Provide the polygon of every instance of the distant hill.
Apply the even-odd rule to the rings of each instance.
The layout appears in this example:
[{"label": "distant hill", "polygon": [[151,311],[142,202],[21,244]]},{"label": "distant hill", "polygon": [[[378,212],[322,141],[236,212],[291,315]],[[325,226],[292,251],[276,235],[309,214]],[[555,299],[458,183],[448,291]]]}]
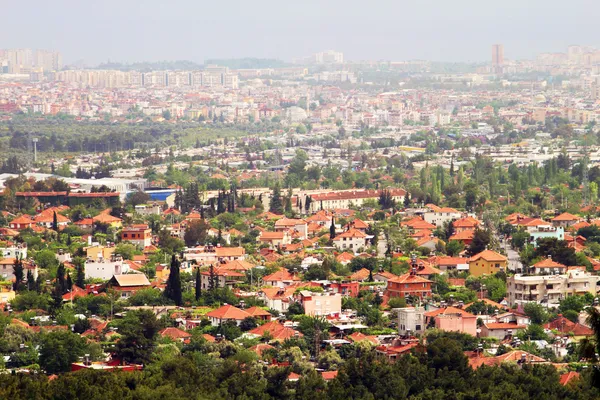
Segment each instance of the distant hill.
[{"label": "distant hill", "polygon": [[283,61],[275,59],[251,58],[235,58],[231,59],[211,59],[205,60],[205,65],[211,64],[215,64],[220,66],[224,66],[228,67],[232,69],[250,69],[273,68],[280,68],[289,66],[289,64]]},{"label": "distant hill", "polygon": [[168,61],[146,62],[140,62],[128,64],[115,62],[102,63],[92,69],[103,69],[127,71],[145,71],[168,70],[195,70],[202,69],[204,65],[186,60],[179,60],[177,61]]}]

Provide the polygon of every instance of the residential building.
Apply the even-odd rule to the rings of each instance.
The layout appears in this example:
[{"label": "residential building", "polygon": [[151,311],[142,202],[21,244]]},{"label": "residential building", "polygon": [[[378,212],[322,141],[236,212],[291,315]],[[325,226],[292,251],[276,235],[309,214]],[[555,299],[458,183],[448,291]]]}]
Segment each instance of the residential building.
[{"label": "residential building", "polygon": [[230,321],[234,321],[238,326],[245,318],[250,317],[250,314],[243,310],[230,305],[225,305],[206,314],[206,316],[210,319],[212,326],[218,326],[225,322]]},{"label": "residential building", "polygon": [[[316,212],[320,210],[346,209],[352,205],[357,206],[361,206],[366,200],[378,201],[382,190],[344,190],[340,191],[310,194],[306,194],[301,204],[306,204],[306,197],[311,197],[309,212]],[[388,189],[392,197],[398,204],[402,204],[406,195],[406,191],[402,189]]]},{"label": "residential building", "polygon": [[567,266],[553,261],[551,257],[550,257],[538,262],[532,266],[533,273],[541,275],[552,275],[565,273],[567,270]]},{"label": "residential building", "polygon": [[412,272],[402,275],[396,278],[390,279],[387,281],[386,295],[390,297],[404,297],[413,296],[423,298],[430,297],[432,293],[431,288],[432,281],[418,276],[414,270]]},{"label": "residential building", "polygon": [[422,215],[425,221],[438,227],[442,227],[444,223],[449,222],[460,219],[462,215],[460,212],[453,208],[445,207],[441,208],[437,206],[432,204],[428,204],[427,207],[429,210]]},{"label": "residential building", "polygon": [[120,297],[125,299],[131,296],[140,290],[149,288],[151,287],[150,283],[147,278],[144,274],[134,273],[136,274],[126,274],[114,275],[110,280],[108,284],[111,288],[120,293]]},{"label": "residential building", "polygon": [[481,328],[481,337],[488,337],[495,338],[501,341],[508,337],[511,337],[516,334],[518,330],[522,330],[528,328],[524,325],[520,325],[512,323],[501,323],[491,322],[489,323],[484,323]]},{"label": "residential building", "polygon": [[[225,287],[233,288],[234,285],[245,279],[245,275],[232,269],[220,268],[213,268],[212,275],[210,270],[205,271],[201,272],[201,284],[202,290],[207,290],[212,287],[224,288]],[[211,282],[212,278],[215,280]]]},{"label": "residential building", "polygon": [[581,220],[581,218],[569,213],[566,212],[559,215],[552,219],[552,225],[556,227],[559,227],[566,228],[570,226],[575,224]]},{"label": "residential building", "polygon": [[130,271],[129,264],[123,262],[123,258],[120,256],[114,255],[109,258],[86,259],[84,266],[85,276],[86,279],[95,279],[110,280],[115,275],[127,274]]},{"label": "residential building", "polygon": [[121,233],[121,240],[125,242],[129,242],[133,244],[142,248],[149,247],[152,243],[152,230],[145,224],[137,224],[124,227]]},{"label": "residential building", "polygon": [[586,293],[596,294],[597,290],[597,283],[600,277],[589,273],[581,269],[571,269],[564,274],[558,275],[537,275],[527,276],[519,274],[507,278],[507,295],[509,304],[515,304],[531,302],[546,303],[550,305],[558,305],[561,300],[572,295],[582,295]]},{"label": "residential building", "polygon": [[457,307],[448,307],[430,311],[425,313],[425,321],[428,326],[433,319],[434,326],[441,330],[465,333],[474,336],[477,334],[477,316]]},{"label": "residential building", "polygon": [[506,257],[492,250],[485,250],[469,258],[469,271],[471,275],[478,277],[484,275],[493,275],[499,271],[506,270],[508,261]]},{"label": "residential building", "polygon": [[315,292],[311,292],[303,289],[298,295],[298,300],[302,305],[306,315],[315,316],[324,316],[341,313],[341,301],[342,297],[340,293],[327,292],[323,293]]},{"label": "residential building", "polygon": [[352,228],[336,236],[333,240],[335,246],[342,250],[349,250],[355,252],[357,252],[368,247],[368,242],[369,236],[362,232],[354,228]]},{"label": "residential building", "polygon": [[407,307],[403,308],[395,309],[398,315],[398,329],[400,335],[418,335],[423,333],[427,326],[425,322],[425,315],[426,309],[419,307]]}]

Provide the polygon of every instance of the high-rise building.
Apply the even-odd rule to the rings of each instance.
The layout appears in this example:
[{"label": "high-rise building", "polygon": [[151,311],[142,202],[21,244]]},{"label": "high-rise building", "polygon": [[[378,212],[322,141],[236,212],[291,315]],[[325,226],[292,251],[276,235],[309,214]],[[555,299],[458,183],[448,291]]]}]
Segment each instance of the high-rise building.
[{"label": "high-rise building", "polygon": [[493,45],[492,46],[492,65],[494,72],[501,72],[502,67],[504,63],[504,48],[502,44],[495,44]]}]

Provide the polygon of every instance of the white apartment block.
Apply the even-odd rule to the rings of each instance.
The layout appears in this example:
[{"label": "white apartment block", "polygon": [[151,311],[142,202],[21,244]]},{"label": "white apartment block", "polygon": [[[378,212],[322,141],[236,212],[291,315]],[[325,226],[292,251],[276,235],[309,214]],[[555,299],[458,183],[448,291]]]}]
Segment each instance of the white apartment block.
[{"label": "white apartment block", "polygon": [[586,293],[596,294],[597,288],[597,283],[600,279],[600,277],[579,269],[573,269],[562,275],[535,275],[527,276],[519,274],[512,276],[507,279],[507,285],[508,301],[510,305],[532,302],[546,302],[550,305],[557,305],[561,299],[574,295],[582,295]]}]

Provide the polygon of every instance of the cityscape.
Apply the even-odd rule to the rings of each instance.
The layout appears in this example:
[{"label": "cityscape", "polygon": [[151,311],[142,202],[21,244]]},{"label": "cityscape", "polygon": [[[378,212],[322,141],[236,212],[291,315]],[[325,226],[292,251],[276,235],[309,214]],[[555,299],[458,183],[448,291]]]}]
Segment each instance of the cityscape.
[{"label": "cityscape", "polygon": [[[318,31],[324,40],[277,50],[277,37],[263,43],[273,52],[240,51],[236,58],[189,47],[186,58],[165,58],[171,53],[154,43],[148,58],[105,58],[106,50],[73,52],[74,41],[6,39],[0,52],[0,399],[599,399],[600,390],[600,46],[553,40],[553,46],[528,46],[529,58],[508,34],[471,49],[475,60],[399,57],[389,48],[389,59],[375,58],[343,34],[338,21],[325,31],[314,24],[319,18],[298,13],[307,39]],[[371,25],[373,48],[387,37]],[[230,43],[224,30],[203,40]],[[289,31],[274,23],[284,39],[292,40]],[[128,39],[139,38],[133,18]],[[258,22],[247,38],[263,35]],[[173,21],[159,14],[157,24]],[[237,10],[230,22],[241,24]],[[354,14],[341,10],[351,23]],[[56,28],[47,35],[59,38]]]}]

